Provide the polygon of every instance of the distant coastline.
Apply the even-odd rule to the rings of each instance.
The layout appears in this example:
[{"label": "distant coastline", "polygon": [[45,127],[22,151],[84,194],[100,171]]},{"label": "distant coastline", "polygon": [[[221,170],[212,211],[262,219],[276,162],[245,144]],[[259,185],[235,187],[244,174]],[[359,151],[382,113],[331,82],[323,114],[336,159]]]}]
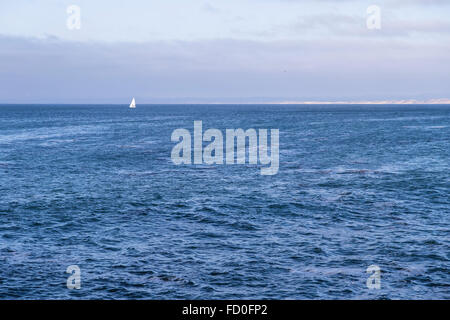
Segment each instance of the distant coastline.
[{"label": "distant coastline", "polygon": [[290,101],[274,102],[271,104],[379,104],[384,105],[384,104],[388,105],[395,104],[403,105],[408,104],[450,104],[450,99],[446,98],[439,98],[441,99],[417,100],[413,99],[401,100],[390,100],[368,101]]}]

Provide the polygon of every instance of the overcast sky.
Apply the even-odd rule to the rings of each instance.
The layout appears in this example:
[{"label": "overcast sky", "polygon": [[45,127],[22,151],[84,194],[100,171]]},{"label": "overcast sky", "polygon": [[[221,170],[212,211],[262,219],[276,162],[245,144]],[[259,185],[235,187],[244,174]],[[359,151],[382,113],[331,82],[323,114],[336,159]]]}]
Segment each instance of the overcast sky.
[{"label": "overcast sky", "polygon": [[[128,0],[15,0],[0,2],[0,103],[127,103],[134,95],[138,103],[177,102],[217,102],[322,101],[344,100],[349,101],[450,98],[450,0],[270,0]],[[381,8],[381,29],[369,30],[366,25],[368,6],[374,4]],[[69,31],[67,7],[77,5],[81,10],[81,29]]]}]

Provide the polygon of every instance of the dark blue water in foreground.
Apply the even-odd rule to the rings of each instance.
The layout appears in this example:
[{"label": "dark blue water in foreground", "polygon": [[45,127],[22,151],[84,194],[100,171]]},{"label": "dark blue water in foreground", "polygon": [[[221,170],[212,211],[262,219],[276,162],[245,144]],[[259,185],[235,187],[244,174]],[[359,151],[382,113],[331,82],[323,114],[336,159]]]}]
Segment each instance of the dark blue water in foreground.
[{"label": "dark blue water in foreground", "polygon": [[[0,298],[35,298],[192,299],[204,298],[349,299],[450,299],[449,254],[450,168],[450,106],[142,106],[132,111],[125,106],[54,106],[0,106]],[[193,120],[203,120],[203,130],[210,128],[280,128],[280,169],[276,176],[262,176],[257,165],[175,166],[171,161],[171,132],[180,127],[193,132]],[[366,268],[373,263],[381,268],[381,290],[368,290]],[[68,290],[66,269],[70,264],[81,267],[81,290]]]}]

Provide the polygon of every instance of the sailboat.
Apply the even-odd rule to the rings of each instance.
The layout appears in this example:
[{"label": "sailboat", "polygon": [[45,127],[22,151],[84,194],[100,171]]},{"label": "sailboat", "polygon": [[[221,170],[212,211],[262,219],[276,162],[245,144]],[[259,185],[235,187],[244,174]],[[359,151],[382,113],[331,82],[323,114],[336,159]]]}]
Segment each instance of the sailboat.
[{"label": "sailboat", "polygon": [[134,96],[129,106],[129,108],[136,108],[135,100]]}]

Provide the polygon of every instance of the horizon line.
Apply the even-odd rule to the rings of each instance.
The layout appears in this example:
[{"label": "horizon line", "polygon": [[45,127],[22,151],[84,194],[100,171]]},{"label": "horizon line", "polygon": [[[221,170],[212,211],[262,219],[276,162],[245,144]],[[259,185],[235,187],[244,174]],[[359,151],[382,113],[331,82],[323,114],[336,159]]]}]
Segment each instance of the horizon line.
[{"label": "horizon line", "polygon": [[[277,101],[269,101],[259,102],[253,101],[241,102],[237,101],[233,102],[213,101],[209,102],[201,101],[203,102],[192,100],[193,101],[175,102],[137,102],[137,105],[141,104],[142,105],[240,105],[238,104],[247,105],[450,105],[450,99],[446,98],[441,98],[437,99],[419,100],[414,99],[392,100],[373,100],[351,101],[300,101],[293,100]],[[100,103],[80,102],[66,102],[62,103],[56,102],[40,102],[36,103],[18,102],[0,102],[0,105],[22,105],[26,104],[35,105],[108,105],[128,105],[128,102],[120,103],[112,103],[104,102]]]}]

